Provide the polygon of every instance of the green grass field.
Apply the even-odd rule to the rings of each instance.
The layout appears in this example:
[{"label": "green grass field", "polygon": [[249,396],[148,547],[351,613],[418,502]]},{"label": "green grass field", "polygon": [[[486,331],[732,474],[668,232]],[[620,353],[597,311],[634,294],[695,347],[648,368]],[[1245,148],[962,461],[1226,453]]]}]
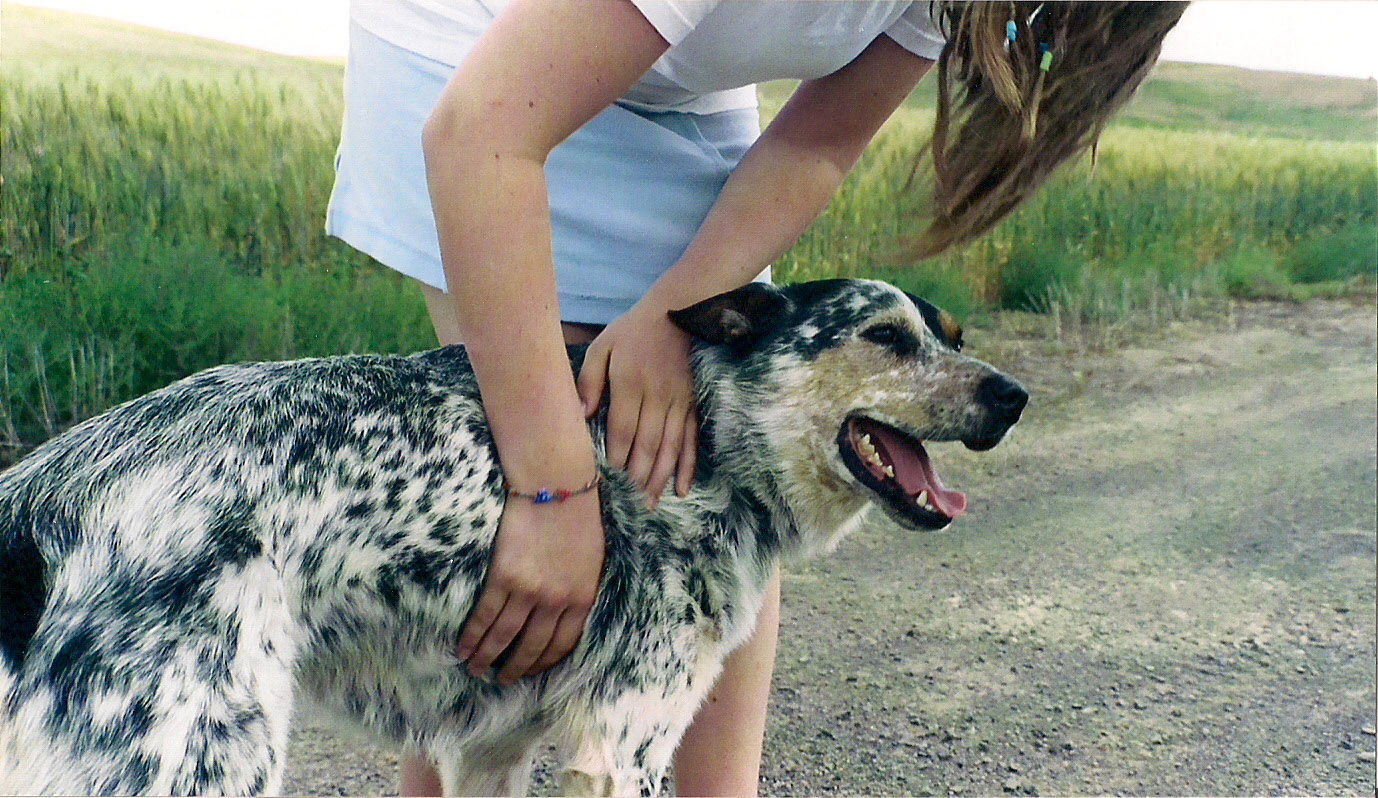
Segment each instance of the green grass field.
[{"label": "green grass field", "polygon": [[[215,363],[356,351],[411,351],[433,345],[420,297],[407,283],[322,233],[340,114],[341,64],[278,56],[112,22],[6,5],[0,69],[0,144],[4,154],[0,200],[0,463],[103,408]],[[1116,318],[1201,297],[1345,290],[1357,280],[1368,286],[1377,267],[1378,175],[1374,158],[1378,101],[1373,82],[1168,64],[1102,139],[1098,165],[1074,164],[996,231],[962,252],[920,264],[906,263],[900,242],[917,232],[911,220],[921,198],[903,188],[931,121],[931,83],[927,82],[884,128],[830,208],[776,267],[777,279],[788,281],[838,275],[885,277],[966,317],[1014,307],[1086,318]],[[765,118],[778,109],[790,87],[776,83],[761,90]]]}]

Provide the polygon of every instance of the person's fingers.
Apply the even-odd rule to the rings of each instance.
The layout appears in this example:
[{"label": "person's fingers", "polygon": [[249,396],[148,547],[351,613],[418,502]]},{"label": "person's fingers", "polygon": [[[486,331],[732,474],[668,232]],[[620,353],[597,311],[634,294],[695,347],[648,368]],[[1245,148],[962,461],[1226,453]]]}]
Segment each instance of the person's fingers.
[{"label": "person's fingers", "polygon": [[476,678],[482,675],[511,643],[523,628],[531,612],[532,602],[514,595],[509,598],[502,611],[489,627],[487,632],[468,661],[468,673]]},{"label": "person's fingers", "polygon": [[534,665],[528,671],[528,675],[539,673],[552,667],[564,659],[577,645],[583,632],[583,628],[590,609],[589,605],[571,605],[561,616],[552,636],[551,641]]},{"label": "person's fingers", "polygon": [[696,409],[691,409],[687,417],[683,433],[683,442],[679,459],[676,484],[676,492],[682,497],[687,496],[692,484],[696,467],[698,444],[698,418]]},{"label": "person's fingers", "polygon": [[458,659],[462,662],[468,660],[504,607],[508,599],[508,592],[485,582],[482,592],[462,630],[455,652]]},{"label": "person's fingers", "polygon": [[562,601],[553,606],[539,604],[530,614],[515,646],[510,652],[497,675],[497,681],[504,686],[510,686],[526,673],[548,647],[553,637],[557,622],[565,607]]},{"label": "person's fingers", "polygon": [[594,416],[598,408],[607,382],[607,369],[611,348],[596,338],[586,351],[585,358],[576,382],[577,391],[584,409],[586,418]]},{"label": "person's fingers", "polygon": [[647,479],[647,494],[653,506],[658,502],[675,471],[676,464],[682,456],[684,435],[684,427],[686,423],[686,411],[681,405],[671,404],[665,420],[664,433],[660,442],[654,465]]},{"label": "person's fingers", "polygon": [[624,469],[638,429],[638,422],[641,412],[641,396],[629,390],[619,390],[615,384],[610,387],[609,408],[607,427],[607,455],[610,466],[619,469]]},{"label": "person's fingers", "polygon": [[643,397],[635,438],[626,468],[629,477],[636,485],[644,490],[647,486],[647,480],[655,464],[661,441],[665,437],[667,422],[667,413],[671,408],[668,398],[650,394]]}]

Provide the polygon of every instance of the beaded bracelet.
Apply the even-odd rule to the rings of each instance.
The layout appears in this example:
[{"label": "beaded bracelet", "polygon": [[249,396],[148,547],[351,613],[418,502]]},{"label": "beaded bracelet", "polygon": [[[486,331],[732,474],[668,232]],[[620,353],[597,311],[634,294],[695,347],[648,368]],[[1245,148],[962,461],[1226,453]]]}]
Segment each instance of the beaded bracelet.
[{"label": "beaded bracelet", "polygon": [[572,497],[588,492],[596,488],[601,482],[601,475],[596,475],[590,481],[583,486],[574,490],[558,489],[554,491],[543,489],[533,493],[524,493],[512,488],[504,479],[504,487],[509,497],[515,497],[527,499],[536,504],[545,504],[553,501],[561,503]]}]

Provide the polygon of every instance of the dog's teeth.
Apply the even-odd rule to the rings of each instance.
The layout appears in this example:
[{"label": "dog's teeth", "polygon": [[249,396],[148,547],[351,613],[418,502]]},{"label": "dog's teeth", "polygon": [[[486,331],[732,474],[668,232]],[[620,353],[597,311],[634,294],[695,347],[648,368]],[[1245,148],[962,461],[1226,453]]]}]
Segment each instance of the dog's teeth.
[{"label": "dog's teeth", "polygon": [[884,466],[884,472],[888,478],[894,478],[895,474],[893,467],[889,465]]},{"label": "dog's teeth", "polygon": [[875,454],[876,450],[869,436],[870,435],[863,435],[858,444],[858,449],[865,455],[869,456]]},{"label": "dog's teeth", "polygon": [[927,503],[928,495],[926,490],[923,490],[915,499],[916,505],[927,508]]},{"label": "dog's teeth", "polygon": [[873,452],[868,456],[867,461],[872,464],[878,467],[882,467],[886,465],[877,452]]}]

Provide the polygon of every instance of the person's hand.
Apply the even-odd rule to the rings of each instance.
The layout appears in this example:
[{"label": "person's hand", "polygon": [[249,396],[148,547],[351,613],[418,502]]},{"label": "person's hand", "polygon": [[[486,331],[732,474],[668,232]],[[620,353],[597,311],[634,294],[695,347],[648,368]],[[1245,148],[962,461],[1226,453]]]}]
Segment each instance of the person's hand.
[{"label": "person's hand", "polygon": [[466,662],[471,677],[480,677],[505,650],[509,652],[496,677],[499,683],[508,687],[521,677],[541,672],[559,662],[577,645],[597,593],[604,555],[604,537],[597,489],[561,501],[537,504],[520,497],[509,497],[499,524],[493,558],[479,598],[464,627],[455,654]]},{"label": "person's hand", "polygon": [[606,386],[609,393],[607,456],[610,466],[625,470],[633,482],[647,493],[647,507],[654,507],[673,475],[677,474],[676,491],[681,496],[687,495],[695,471],[698,429],[693,382],[689,364],[690,336],[672,324],[663,310],[638,304],[607,327],[589,346],[576,384],[587,415],[595,414]]}]

